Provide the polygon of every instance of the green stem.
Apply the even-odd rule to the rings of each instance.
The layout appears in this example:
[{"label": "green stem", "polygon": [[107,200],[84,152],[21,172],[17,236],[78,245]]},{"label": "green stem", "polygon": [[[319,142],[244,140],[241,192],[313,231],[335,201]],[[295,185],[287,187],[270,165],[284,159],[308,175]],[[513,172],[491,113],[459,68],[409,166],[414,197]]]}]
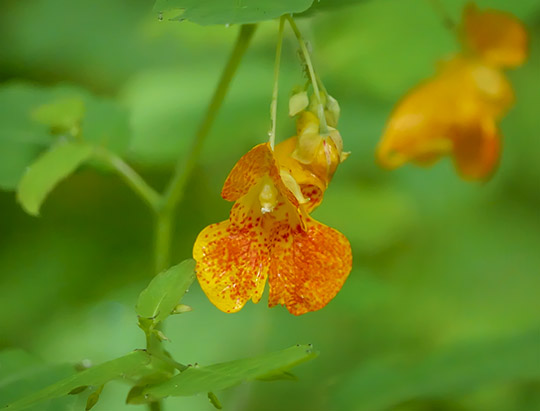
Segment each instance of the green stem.
[{"label": "green stem", "polygon": [[196,134],[189,152],[185,160],[178,163],[175,172],[168,185],[157,213],[155,254],[156,258],[156,272],[162,271],[170,265],[170,255],[171,241],[174,222],[174,211],[176,206],[182,199],[186,185],[196,165],[203,147],[204,141],[208,134],[222,104],[232,79],[256,29],[256,25],[242,25],[234,48],[225,67],[204,118]]},{"label": "green stem", "polygon": [[285,18],[286,17],[282,16],[279,22],[278,39],[276,49],[276,53],[274,69],[274,77],[272,97],[271,106],[271,129],[269,139],[270,144],[273,150],[275,143],[276,130],[277,120],[277,103],[278,99],[279,79],[280,63],[282,51],[283,33]]},{"label": "green stem", "polygon": [[311,59],[311,57],[304,40],[293,18],[289,14],[286,17],[298,41],[305,61],[307,66],[311,82],[317,102],[318,110],[318,116],[320,124],[320,134],[324,136],[329,134],[329,132],[324,112],[324,108],[318,83],[317,79]]},{"label": "green stem", "polygon": [[163,210],[157,214],[155,226],[155,248],[154,252],[155,258],[155,273],[157,274],[169,267],[170,263],[170,252],[172,236],[173,213],[168,211]]},{"label": "green stem", "polygon": [[132,168],[122,159],[115,154],[102,147],[96,147],[95,152],[95,157],[100,161],[114,169],[132,190],[141,197],[153,210],[157,210],[162,199],[161,195],[157,192]]}]

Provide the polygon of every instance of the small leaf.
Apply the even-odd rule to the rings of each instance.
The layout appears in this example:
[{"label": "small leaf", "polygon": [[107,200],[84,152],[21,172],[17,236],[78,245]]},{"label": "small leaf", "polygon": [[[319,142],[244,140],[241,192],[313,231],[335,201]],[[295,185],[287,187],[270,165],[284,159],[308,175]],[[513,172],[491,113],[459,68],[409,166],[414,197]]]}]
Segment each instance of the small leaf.
[{"label": "small leaf", "polygon": [[217,409],[222,409],[222,406],[219,400],[216,395],[212,392],[208,392],[208,398],[211,404]]},{"label": "small leaf", "polygon": [[65,97],[43,105],[34,110],[32,114],[32,118],[40,123],[62,131],[68,131],[79,125],[85,113],[85,105],[83,100],[79,97],[73,97],[69,98]]},{"label": "small leaf", "polygon": [[126,400],[126,404],[137,405],[142,404],[146,404],[147,402],[143,395],[142,394],[144,388],[145,387],[136,385],[132,387],[128,393]]},{"label": "small leaf", "polygon": [[75,395],[85,391],[88,387],[89,386],[80,386],[71,390],[68,394],[69,395]]},{"label": "small leaf", "polygon": [[101,386],[113,379],[118,378],[124,378],[145,369],[152,359],[145,351],[138,350],[127,355],[90,368],[84,371],[77,373],[58,382],[31,394],[25,396],[5,407],[6,410],[13,411],[22,410],[38,403],[67,395],[76,388],[83,386]]},{"label": "small leaf", "polygon": [[299,345],[280,351],[251,358],[227,362],[204,367],[191,367],[165,382],[149,387],[142,392],[152,400],[157,400],[169,396],[189,396],[201,393],[219,391],[236,385],[244,381],[253,380],[273,373],[275,374],[286,371],[295,366],[317,356],[310,345]]},{"label": "small leaf", "polygon": [[180,314],[188,312],[190,312],[194,309],[192,307],[184,304],[179,304],[173,309],[172,314]]},{"label": "small leaf", "polygon": [[30,165],[20,181],[17,192],[17,199],[25,210],[32,215],[37,216],[42,203],[50,192],[59,182],[65,178],[92,155],[92,147],[83,143],[62,142],[53,147],[48,151],[43,154],[31,165]]},{"label": "small leaf", "polygon": [[85,411],[88,411],[92,409],[97,403],[99,401],[100,395],[104,387],[104,384],[100,386],[100,387],[90,394],[87,400]]},{"label": "small leaf", "polygon": [[310,7],[314,0],[245,0],[241,2],[237,0],[157,0],[154,7],[155,12],[165,12],[173,9],[184,10],[181,16],[181,20],[188,20],[203,25],[226,24],[245,24],[274,19],[286,14],[298,13],[304,11]]},{"label": "small leaf", "polygon": [[293,117],[294,116],[302,111],[309,105],[309,101],[308,96],[306,91],[302,91],[292,95],[289,100],[289,116]]},{"label": "small leaf", "polygon": [[178,304],[193,281],[195,277],[195,260],[189,259],[177,265],[170,268],[154,277],[146,289],[140,293],[136,307],[137,314],[143,319],[152,320],[151,325],[155,326],[169,316]]},{"label": "small leaf", "polygon": [[299,380],[297,376],[287,371],[281,371],[277,372],[273,372],[263,376],[257,377],[257,380],[262,381],[266,381],[287,380],[294,381]]}]

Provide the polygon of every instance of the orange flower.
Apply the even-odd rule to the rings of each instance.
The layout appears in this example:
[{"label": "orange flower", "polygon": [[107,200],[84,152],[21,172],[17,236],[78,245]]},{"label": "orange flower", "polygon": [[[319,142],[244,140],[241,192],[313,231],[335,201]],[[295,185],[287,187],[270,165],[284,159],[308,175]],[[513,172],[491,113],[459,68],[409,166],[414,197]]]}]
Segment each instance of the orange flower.
[{"label": "orange flower", "polygon": [[462,31],[462,41],[466,50],[475,55],[479,56],[487,63],[497,67],[516,67],[522,65],[526,60],[528,49],[528,38],[527,33],[522,23],[514,16],[506,12],[495,10],[491,10],[479,11],[475,4],[470,3],[465,7],[464,12]]},{"label": "orange flower", "polygon": [[429,166],[443,156],[452,155],[458,171],[464,179],[483,179],[489,176],[497,165],[500,153],[500,135],[497,124],[513,103],[513,91],[500,67],[520,65],[526,56],[526,32],[517,19],[506,13],[494,11],[479,12],[474,5],[465,8],[462,32],[465,51],[442,63],[434,77],[412,90],[397,106],[393,112],[377,150],[378,161],[387,168],[396,168],[409,161],[419,165]]},{"label": "orange flower", "polygon": [[225,312],[238,312],[250,298],[256,304],[261,298],[267,278],[269,283],[269,306],[285,305],[291,314],[298,315],[324,307],[340,290],[351,269],[352,263],[350,244],[341,233],[310,218],[301,202],[303,198],[294,179],[283,177],[269,144],[261,144],[256,146],[240,159],[227,178],[222,191],[222,197],[229,201],[235,201],[228,220],[206,227],[198,236],[194,246],[193,255],[197,263],[197,276],[202,288],[212,303]]}]

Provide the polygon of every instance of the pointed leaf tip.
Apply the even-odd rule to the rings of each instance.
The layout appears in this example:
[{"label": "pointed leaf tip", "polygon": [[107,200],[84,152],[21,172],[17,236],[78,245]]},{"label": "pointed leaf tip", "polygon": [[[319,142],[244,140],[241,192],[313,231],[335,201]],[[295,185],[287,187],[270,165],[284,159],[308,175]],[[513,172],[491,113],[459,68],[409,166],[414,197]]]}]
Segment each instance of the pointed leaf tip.
[{"label": "pointed leaf tip", "polygon": [[168,269],[162,272],[152,279],[147,288],[143,290],[139,296],[136,307],[136,311],[143,323],[149,326],[154,326],[166,319],[178,306],[183,297],[195,278],[195,260],[189,259],[179,264]]},{"label": "pointed leaf tip", "polygon": [[29,166],[26,172],[23,176],[17,188],[17,199],[25,211],[31,215],[38,216],[40,208],[49,193],[53,190],[55,186],[72,173],[83,163],[90,158],[93,152],[92,146],[86,144],[73,142],[61,142],[54,146],[48,151],[41,155],[33,164]]}]

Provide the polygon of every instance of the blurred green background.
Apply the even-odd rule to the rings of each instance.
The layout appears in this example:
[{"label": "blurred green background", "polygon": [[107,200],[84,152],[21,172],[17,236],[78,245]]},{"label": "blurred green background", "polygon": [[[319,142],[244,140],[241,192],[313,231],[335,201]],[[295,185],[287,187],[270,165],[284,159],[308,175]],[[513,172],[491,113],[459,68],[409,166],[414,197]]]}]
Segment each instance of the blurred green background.
[{"label": "blurred green background", "polygon": [[[540,405],[540,4],[537,0],[484,0],[478,4],[511,11],[527,24],[531,37],[531,55],[525,66],[508,74],[518,99],[501,125],[505,139],[499,170],[487,184],[461,182],[448,159],[427,170],[408,166],[393,172],[382,171],[374,162],[374,150],[393,105],[414,84],[433,73],[436,61],[456,51],[459,46],[426,0],[367,0],[354,6],[322,13],[299,22],[313,48],[315,63],[330,93],[341,102],[340,130],[351,156],[340,168],[315,218],[346,233],[353,247],[354,268],[342,291],[325,309],[299,317],[290,316],[283,307],[268,309],[265,302],[249,304],[238,314],[226,315],[214,308],[195,283],[184,302],[194,307],[194,312],[171,318],[166,324],[167,347],[180,362],[208,364],[280,349],[299,343],[313,343],[321,356],[295,370],[298,382],[248,383],[217,395],[227,410],[438,410],[539,411]],[[38,153],[44,144],[17,114],[23,99],[39,102],[59,87],[78,87],[117,109],[118,150],[157,187],[163,187],[177,158],[185,154],[236,36],[237,27],[201,27],[188,22],[158,21],[150,1],[134,0],[4,0],[0,7],[0,135],[18,129]],[[61,184],[47,200],[38,219],[26,215],[15,202],[14,192],[0,191],[0,349],[23,348],[33,356],[32,363],[67,364],[86,359],[98,363],[144,346],[144,334],[136,327],[135,300],[152,276],[152,215],[117,177],[87,166]],[[233,83],[179,211],[173,261],[190,257],[194,238],[205,225],[226,219],[230,205],[219,197],[222,182],[240,155],[267,138],[277,22],[262,23]],[[291,87],[303,81],[295,43],[289,30],[283,56],[278,140],[294,134],[294,122],[287,117],[286,98]],[[95,410],[146,409],[123,405],[129,387],[113,382],[106,387]],[[0,141],[0,167],[19,169],[28,150],[18,150],[18,142]],[[212,410],[205,396],[166,400],[166,409]],[[56,378],[66,370],[64,365],[31,373],[37,385]],[[85,408],[76,398],[48,406],[52,410]],[[449,13],[458,21],[463,1],[444,1]],[[14,178],[0,181],[3,188],[12,187]]]}]

